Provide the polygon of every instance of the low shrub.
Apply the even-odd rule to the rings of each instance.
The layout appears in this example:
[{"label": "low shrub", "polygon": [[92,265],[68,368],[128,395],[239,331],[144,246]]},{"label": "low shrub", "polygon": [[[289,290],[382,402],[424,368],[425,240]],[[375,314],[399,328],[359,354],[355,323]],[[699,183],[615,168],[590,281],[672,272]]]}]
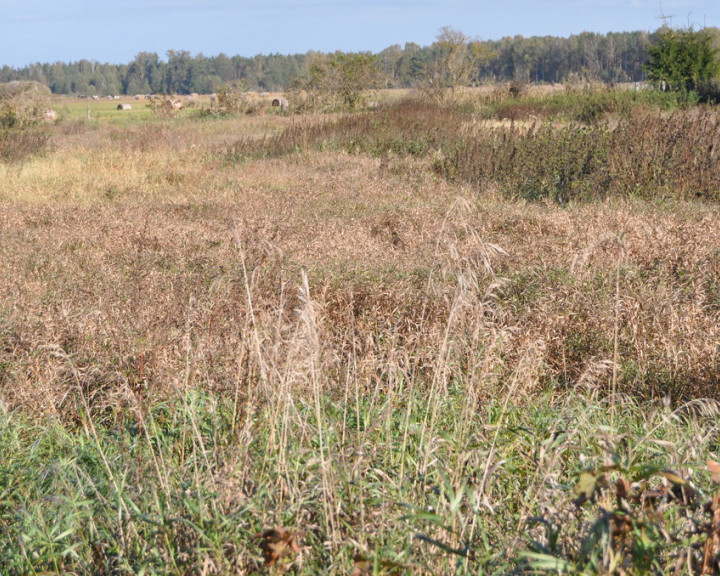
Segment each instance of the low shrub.
[{"label": "low shrub", "polygon": [[46,150],[49,140],[49,133],[43,122],[45,108],[42,102],[23,99],[21,96],[12,98],[0,98],[0,160],[10,164],[21,163],[33,156],[39,155]]}]

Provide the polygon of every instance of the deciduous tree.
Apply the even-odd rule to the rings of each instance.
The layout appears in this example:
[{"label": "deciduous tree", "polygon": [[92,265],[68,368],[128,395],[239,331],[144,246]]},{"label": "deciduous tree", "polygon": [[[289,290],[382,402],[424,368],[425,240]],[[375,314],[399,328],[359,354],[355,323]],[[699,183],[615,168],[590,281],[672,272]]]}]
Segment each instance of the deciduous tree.
[{"label": "deciduous tree", "polygon": [[377,56],[368,52],[362,53],[346,53],[338,52],[328,56],[317,55],[309,65],[307,76],[299,81],[301,87],[323,98],[329,98],[331,103],[341,103],[349,109],[356,109],[361,102],[365,92],[376,87],[379,81],[380,75]]},{"label": "deciduous tree", "polygon": [[451,101],[455,99],[458,89],[469,85],[481,62],[488,58],[491,54],[486,45],[478,41],[473,41],[463,33],[451,27],[447,26],[441,29],[436,41],[431,48],[435,53],[426,66],[424,73],[423,90],[437,100],[443,102]]}]

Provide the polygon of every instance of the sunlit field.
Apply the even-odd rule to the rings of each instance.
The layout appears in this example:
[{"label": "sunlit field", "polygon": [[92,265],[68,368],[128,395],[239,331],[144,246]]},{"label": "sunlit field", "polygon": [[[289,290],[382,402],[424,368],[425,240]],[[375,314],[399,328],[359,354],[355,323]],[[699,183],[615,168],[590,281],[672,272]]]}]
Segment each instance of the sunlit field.
[{"label": "sunlit field", "polygon": [[378,105],[348,113],[281,110],[263,102],[245,114],[216,114],[207,95],[178,111],[155,110],[144,100],[98,101],[68,98],[52,102],[58,116],[28,153],[0,163],[0,574],[369,574],[648,573],[696,574],[717,568],[720,505],[716,500],[720,364],[720,121],[715,108],[688,105],[652,91],[561,88],[518,94],[490,86],[443,107],[406,92],[377,95]]}]

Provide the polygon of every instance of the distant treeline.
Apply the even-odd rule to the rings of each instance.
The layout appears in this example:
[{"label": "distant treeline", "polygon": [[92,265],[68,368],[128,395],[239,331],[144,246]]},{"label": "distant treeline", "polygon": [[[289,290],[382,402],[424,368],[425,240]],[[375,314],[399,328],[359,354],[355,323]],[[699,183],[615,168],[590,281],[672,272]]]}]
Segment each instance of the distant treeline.
[{"label": "distant treeline", "polygon": [[[84,94],[89,95],[167,93],[214,93],[220,86],[241,80],[249,89],[275,91],[288,87],[295,79],[304,75],[313,59],[322,58],[323,54],[315,52],[292,55],[273,54],[250,57],[220,55],[209,57],[180,50],[169,50],[164,60],[156,53],[141,52],[128,64],[104,64],[85,59],[70,63],[39,63],[18,69],[7,66],[0,68],[0,81],[33,80],[46,84],[54,94]],[[508,37],[495,41],[482,41],[490,56],[479,63],[472,81],[477,84],[518,80],[546,83],[556,83],[576,79],[588,79],[612,82],[642,81],[649,48],[657,33],[636,31],[604,34],[586,32],[566,38],[554,37]],[[412,88],[422,81],[423,73],[439,52],[436,44],[425,47],[407,42],[405,46],[393,45],[377,54],[382,88]]]}]

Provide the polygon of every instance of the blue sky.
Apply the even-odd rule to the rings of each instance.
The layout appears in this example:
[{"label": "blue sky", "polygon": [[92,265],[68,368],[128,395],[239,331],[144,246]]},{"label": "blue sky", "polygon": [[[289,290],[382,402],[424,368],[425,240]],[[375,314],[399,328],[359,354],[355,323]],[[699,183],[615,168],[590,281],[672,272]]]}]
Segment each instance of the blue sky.
[{"label": "blue sky", "polygon": [[76,61],[83,58],[116,64],[130,62],[140,51],[157,52],[164,60],[167,50],[185,50],[210,56],[220,54],[250,56],[258,54],[348,51],[379,51],[391,45],[415,42],[423,46],[431,44],[442,26],[450,26],[473,38],[488,40],[517,35],[529,36],[542,35],[567,36],[584,31],[607,32],[657,29],[661,24],[660,15],[672,17],[672,26],[720,26],[720,0],[327,0],[0,0],[0,65],[22,67],[35,62]]}]

